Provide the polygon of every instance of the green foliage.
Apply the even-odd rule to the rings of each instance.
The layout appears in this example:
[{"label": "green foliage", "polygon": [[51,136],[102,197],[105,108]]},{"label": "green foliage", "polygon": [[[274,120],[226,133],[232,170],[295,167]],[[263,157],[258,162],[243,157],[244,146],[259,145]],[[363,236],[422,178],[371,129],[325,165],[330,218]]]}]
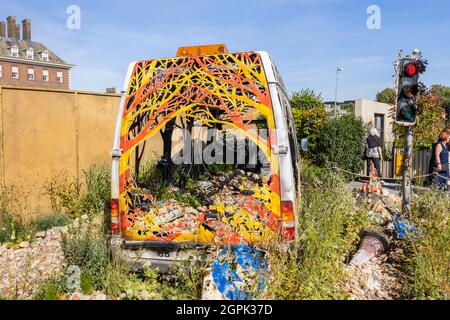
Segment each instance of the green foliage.
[{"label": "green foliage", "polygon": [[312,109],[324,108],[323,101],[321,95],[314,92],[314,90],[308,89],[302,89],[302,90],[294,92],[293,93],[290,101],[292,109],[299,109],[303,110]]},{"label": "green foliage", "polygon": [[87,170],[83,171],[83,177],[82,181],[76,179],[70,179],[66,173],[61,173],[49,179],[45,187],[46,193],[50,198],[52,209],[56,212],[62,212],[66,214],[71,218],[75,218],[85,214],[93,215],[102,212],[104,207],[110,200],[110,175],[109,170],[105,167],[100,167],[94,165]]},{"label": "green foliage", "polygon": [[[109,252],[106,241],[105,236],[92,228],[92,223],[85,222],[81,219],[69,227],[68,232],[62,235],[61,244],[62,249],[68,266],[78,266],[85,278],[85,282],[90,281],[92,286],[96,289],[101,289],[103,286],[106,279],[106,270],[109,260]],[[85,284],[87,288],[89,285]]]},{"label": "green foliage", "polygon": [[363,163],[362,158],[364,150],[364,139],[366,131],[364,124],[361,119],[351,114],[335,118],[326,119],[316,139],[310,148],[309,158],[317,165],[321,167],[325,167],[330,163],[334,163],[341,168],[353,172],[360,172],[363,167]]},{"label": "green foliage", "polygon": [[405,294],[411,298],[426,299],[442,299],[446,300],[450,299],[450,252],[449,248],[450,240],[450,221],[448,212],[450,207],[450,198],[441,192],[433,190],[420,195],[414,202],[411,216],[411,220],[417,227],[419,236],[415,239],[410,239],[408,242],[406,266],[405,269],[406,273]]},{"label": "green foliage", "polygon": [[[327,114],[322,106],[321,108],[305,109],[292,109],[292,113],[296,128],[298,142],[299,141],[304,138],[308,138],[308,146],[309,150],[314,150],[316,142],[319,136],[323,126],[327,118]],[[302,151],[302,155],[307,158],[311,158],[311,155],[310,151]]]},{"label": "green foliage", "polygon": [[376,101],[383,103],[390,104],[395,104],[395,94],[396,96],[395,89],[393,88],[386,88],[376,94]]},{"label": "green foliage", "polygon": [[0,186],[0,243],[10,242],[11,243],[19,243],[23,241],[31,241],[34,237],[34,226],[30,223],[29,218],[24,215],[30,210],[26,207],[28,199],[19,189],[13,186]]},{"label": "green foliage", "polygon": [[67,293],[67,286],[66,288],[67,278],[64,273],[59,273],[50,276],[40,285],[34,297],[35,300],[58,300],[62,297]]},{"label": "green foliage", "polygon": [[54,227],[60,227],[69,224],[70,220],[67,216],[67,215],[60,213],[54,213],[46,215],[37,218],[33,223],[36,231],[45,231],[50,229]]},{"label": "green foliage", "polygon": [[346,190],[343,177],[331,173],[327,170],[311,167],[302,167],[302,174],[303,195],[301,209],[298,215],[300,237],[288,252],[276,245],[269,250],[269,255],[271,270],[271,280],[266,293],[268,299],[343,299],[347,297],[343,289],[343,284],[347,276],[344,271],[346,260],[357,248],[360,230],[370,224],[365,211],[355,207],[351,194]]},{"label": "green foliage", "polygon": [[206,269],[205,260],[194,265],[188,264],[178,264],[171,273],[160,275],[160,279],[163,298],[171,300],[200,300],[202,292],[203,279],[206,274]]},{"label": "green foliage", "polygon": [[[430,149],[433,143],[436,141],[439,134],[444,127],[444,110],[442,107],[442,100],[430,91],[429,91],[418,97],[418,106],[421,111],[418,115],[416,124],[413,128],[414,149]],[[404,147],[404,126],[394,125],[394,131],[396,135],[395,145],[398,147]]]},{"label": "green foliage", "polygon": [[431,86],[431,93],[437,96],[442,100],[442,104],[446,106],[450,106],[450,87],[436,84],[435,84]]},{"label": "green foliage", "polygon": [[111,201],[110,174],[110,170],[105,166],[97,166],[93,165],[87,170],[83,170],[84,183],[86,187],[81,200],[82,206],[86,212],[99,213],[103,211],[105,205]]}]

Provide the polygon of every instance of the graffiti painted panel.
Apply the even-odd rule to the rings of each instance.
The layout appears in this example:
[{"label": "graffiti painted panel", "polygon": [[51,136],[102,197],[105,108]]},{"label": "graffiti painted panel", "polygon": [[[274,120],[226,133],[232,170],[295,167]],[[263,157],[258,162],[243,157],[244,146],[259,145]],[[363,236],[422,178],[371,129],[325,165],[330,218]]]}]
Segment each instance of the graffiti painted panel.
[{"label": "graffiti painted panel", "polygon": [[[280,211],[278,161],[271,151],[271,147],[275,142],[272,132],[275,128],[269,91],[260,56],[256,53],[236,53],[207,56],[195,56],[141,61],[136,64],[130,81],[124,108],[121,137],[122,156],[120,162],[120,204],[122,236],[132,240],[173,241],[222,244],[255,243],[268,238],[279,229]],[[145,148],[155,148],[156,140],[161,146],[157,166],[162,180],[169,181],[185,182],[201,171],[207,179],[197,182],[191,190],[201,202],[196,206],[178,206],[176,200],[158,197],[154,190],[139,181],[140,164]],[[223,153],[250,163],[251,154],[250,150],[258,150],[258,163],[252,166],[232,163],[233,170],[211,173],[213,166],[204,159],[198,160],[207,151],[215,157]],[[231,145],[237,149],[230,154],[226,149]],[[178,163],[173,156],[179,156],[186,161]],[[235,139],[232,145],[227,143],[229,137]],[[182,139],[175,143],[175,135]],[[208,135],[213,141],[207,145]],[[265,129],[268,134],[261,134]]]}]

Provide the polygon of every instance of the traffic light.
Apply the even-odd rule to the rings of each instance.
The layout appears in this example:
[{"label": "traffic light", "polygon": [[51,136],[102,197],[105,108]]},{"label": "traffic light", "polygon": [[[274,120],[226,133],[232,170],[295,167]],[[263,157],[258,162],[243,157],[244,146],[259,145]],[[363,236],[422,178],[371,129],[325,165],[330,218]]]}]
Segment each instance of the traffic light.
[{"label": "traffic light", "polygon": [[396,116],[395,120],[399,124],[407,126],[411,126],[416,123],[417,107],[417,98],[419,91],[419,75],[423,70],[423,63],[419,59],[407,58],[403,58],[399,60],[398,87],[396,105]]}]

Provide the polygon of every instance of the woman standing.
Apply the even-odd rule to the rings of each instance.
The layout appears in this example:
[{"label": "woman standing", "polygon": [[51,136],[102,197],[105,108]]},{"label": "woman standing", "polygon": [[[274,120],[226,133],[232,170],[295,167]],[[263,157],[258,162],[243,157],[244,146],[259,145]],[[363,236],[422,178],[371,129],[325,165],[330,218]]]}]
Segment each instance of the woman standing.
[{"label": "woman standing", "polygon": [[440,189],[446,187],[448,174],[449,162],[449,153],[447,145],[450,141],[450,135],[447,130],[443,130],[440,134],[437,142],[432,149],[432,153],[430,161],[430,169],[432,168],[431,172],[437,172],[438,174],[437,184]]},{"label": "woman standing", "polygon": [[382,178],[381,166],[382,152],[382,144],[381,139],[378,134],[377,128],[371,128],[369,132],[369,136],[366,140],[366,152],[367,162],[368,174],[370,177],[371,162],[373,164],[377,172],[378,178]]}]

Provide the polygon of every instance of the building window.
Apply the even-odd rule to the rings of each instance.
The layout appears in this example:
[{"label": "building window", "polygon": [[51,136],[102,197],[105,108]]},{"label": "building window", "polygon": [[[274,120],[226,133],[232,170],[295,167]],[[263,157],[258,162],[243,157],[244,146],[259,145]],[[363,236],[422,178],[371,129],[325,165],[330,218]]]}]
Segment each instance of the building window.
[{"label": "building window", "polygon": [[374,125],[377,130],[382,141],[384,142],[384,114],[374,114]]},{"label": "building window", "polygon": [[12,79],[19,79],[19,67],[17,66],[13,66],[12,69]]},{"label": "building window", "polygon": [[28,68],[28,80],[34,80],[34,69],[32,68]]},{"label": "building window", "polygon": [[57,76],[56,78],[58,83],[63,83],[63,73],[61,72],[57,72]]},{"label": "building window", "polygon": [[27,49],[27,59],[34,59],[34,50],[32,48],[28,48],[30,49]]},{"label": "building window", "polygon": [[11,56],[14,57],[19,57],[19,50],[17,46],[13,46],[12,48],[11,46]]},{"label": "building window", "polygon": [[47,51],[43,51],[42,54],[42,61],[48,62],[49,60],[49,52]]},{"label": "building window", "polygon": [[49,81],[49,71],[47,70],[43,70],[43,81]]}]

